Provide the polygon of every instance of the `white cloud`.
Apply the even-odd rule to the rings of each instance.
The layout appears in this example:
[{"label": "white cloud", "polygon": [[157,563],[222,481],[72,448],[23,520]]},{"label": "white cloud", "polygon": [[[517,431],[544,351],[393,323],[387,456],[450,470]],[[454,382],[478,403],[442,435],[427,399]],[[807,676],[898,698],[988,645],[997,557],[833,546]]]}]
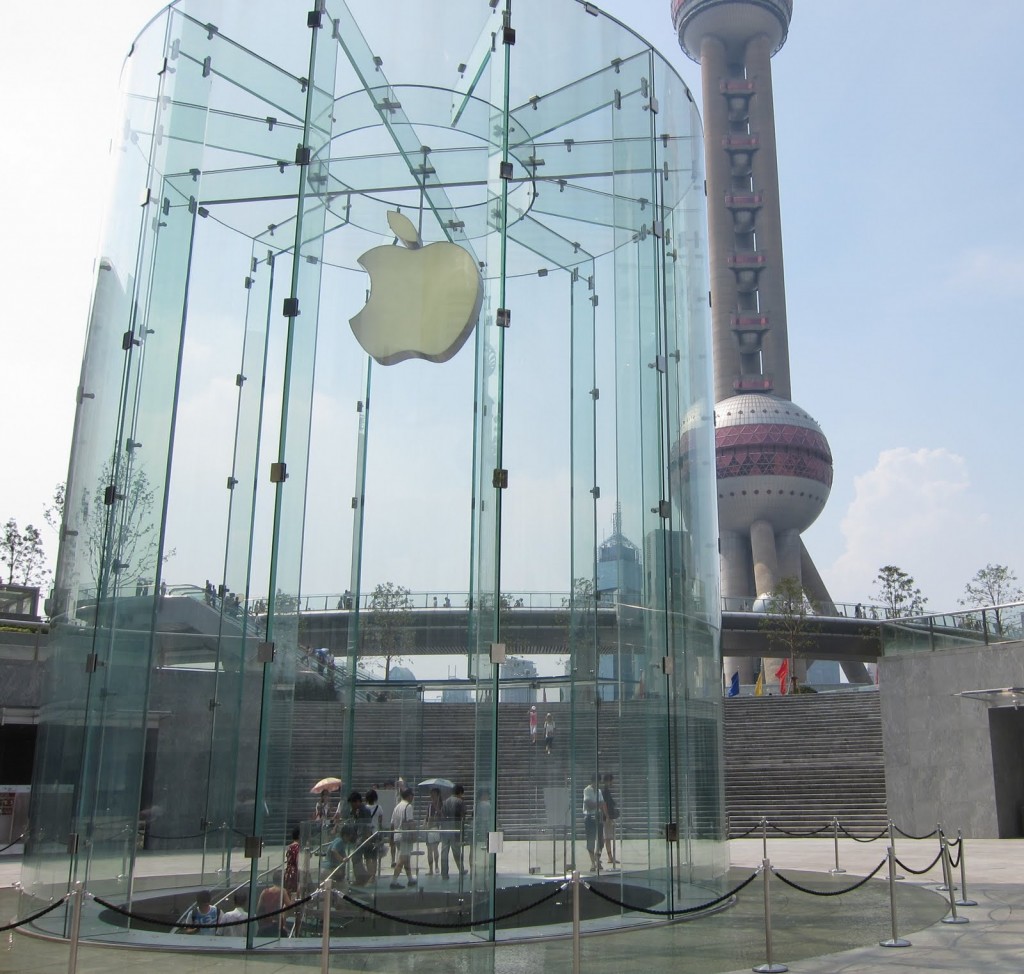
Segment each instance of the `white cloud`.
[{"label": "white cloud", "polygon": [[980,292],[990,296],[994,294],[1004,295],[1015,294],[1020,280],[1024,275],[1024,252],[1008,252],[1002,249],[974,248],[959,255],[949,270],[948,283],[953,290],[974,293]]},{"label": "white cloud", "polygon": [[914,576],[934,612],[954,608],[964,582],[984,560],[983,550],[989,534],[989,518],[979,510],[980,504],[973,491],[965,458],[944,448],[922,449],[897,448],[880,452],[875,468],[855,478],[855,494],[840,524],[846,550],[825,573],[832,595],[840,601],[870,601],[878,568],[893,563]]}]

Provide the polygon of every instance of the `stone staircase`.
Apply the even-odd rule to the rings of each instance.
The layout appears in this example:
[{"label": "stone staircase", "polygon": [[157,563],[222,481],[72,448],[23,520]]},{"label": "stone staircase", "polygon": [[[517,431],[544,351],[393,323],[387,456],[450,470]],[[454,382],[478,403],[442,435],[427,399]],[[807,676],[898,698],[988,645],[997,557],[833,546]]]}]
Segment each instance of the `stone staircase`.
[{"label": "stone staircase", "polygon": [[[743,833],[765,816],[777,827],[796,832],[811,831],[838,817],[845,828],[857,835],[876,834],[886,823],[885,788],[878,695],[872,692],[727,699],[724,706],[725,797],[732,836]],[[351,777],[342,766],[348,715],[337,694],[298,690],[294,698],[288,775],[278,779],[287,791],[288,820],[293,823],[311,816],[314,802],[308,788],[321,777],[334,774],[345,779],[345,792],[383,786],[400,775],[411,785],[432,776],[465,783],[470,814],[474,805],[473,782],[489,782],[493,748],[491,714],[486,704],[421,702],[416,698],[355,703],[354,719],[356,744]],[[664,826],[664,802],[650,784],[665,781],[668,762],[663,745],[651,747],[648,741],[664,739],[665,717],[655,700],[605,704],[576,719],[576,754],[569,754],[571,713],[568,703],[538,704],[539,713],[552,712],[557,728],[553,754],[545,755],[542,740],[529,744],[528,704],[502,702],[498,710],[497,734],[500,772],[497,801],[499,825],[509,839],[552,836],[545,817],[545,788],[567,788],[570,766],[613,773],[620,835],[658,835]],[[714,834],[718,796],[716,782],[701,779],[698,761],[692,760],[688,781],[691,824],[697,834]],[[716,748],[712,703],[707,719],[692,721],[689,734],[692,753]],[[585,772],[575,782],[576,795],[567,796],[572,816],[578,817]],[[426,793],[417,792],[417,816],[426,810]]]},{"label": "stone staircase", "polygon": [[878,833],[887,823],[880,703],[877,691],[761,697],[727,698],[724,713],[726,807],[730,815],[730,835],[746,833],[764,815],[774,827],[795,832],[811,832],[837,817],[842,827],[861,838]]}]

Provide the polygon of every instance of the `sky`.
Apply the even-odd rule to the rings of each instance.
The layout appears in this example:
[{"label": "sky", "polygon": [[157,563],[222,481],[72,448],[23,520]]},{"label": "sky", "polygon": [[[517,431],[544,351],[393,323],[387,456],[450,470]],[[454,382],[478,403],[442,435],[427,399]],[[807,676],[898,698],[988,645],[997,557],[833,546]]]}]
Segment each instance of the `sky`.
[{"label": "sky", "polygon": [[[1015,175],[1024,150],[1018,91],[1019,38],[1024,30],[1024,5],[1018,0],[983,0],[967,14],[960,0],[797,0],[788,42],[773,61],[793,399],[818,420],[832,447],[836,472],[829,504],[804,539],[836,601],[871,601],[878,567],[894,563],[913,575],[934,611],[954,609],[967,581],[987,563],[1005,564],[1024,576],[1018,389],[1023,344],[1013,317],[1024,268],[1024,194]],[[94,263],[105,205],[109,142],[116,115],[118,74],[133,36],[159,7],[148,0],[105,0],[102,6],[56,0],[47,7],[51,29],[42,29],[36,8],[19,2],[0,5],[0,89],[7,93],[0,166],[7,231],[0,242],[0,281],[7,296],[0,340],[3,364],[0,403],[6,435],[0,490],[0,519],[39,523],[54,486],[65,478]],[[666,2],[607,0],[602,7],[652,42],[699,95],[700,69],[678,51]]]}]

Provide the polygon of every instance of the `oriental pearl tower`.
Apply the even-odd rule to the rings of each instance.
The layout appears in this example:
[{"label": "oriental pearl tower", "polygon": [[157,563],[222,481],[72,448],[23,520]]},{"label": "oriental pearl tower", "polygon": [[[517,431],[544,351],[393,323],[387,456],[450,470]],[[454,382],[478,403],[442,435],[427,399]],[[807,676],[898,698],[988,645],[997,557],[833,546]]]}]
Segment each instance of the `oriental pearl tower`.
[{"label": "oriental pearl tower", "polygon": [[[716,457],[723,596],[756,597],[771,593],[781,578],[794,577],[818,605],[832,602],[799,535],[815,521],[829,496],[833,474],[831,450],[818,424],[791,399],[778,175],[770,59],[785,43],[792,13],[792,0],[672,0],[672,16],[682,50],[701,65],[705,131],[715,395]],[[726,673],[738,670],[742,682],[752,681],[753,660],[726,660]]]}]

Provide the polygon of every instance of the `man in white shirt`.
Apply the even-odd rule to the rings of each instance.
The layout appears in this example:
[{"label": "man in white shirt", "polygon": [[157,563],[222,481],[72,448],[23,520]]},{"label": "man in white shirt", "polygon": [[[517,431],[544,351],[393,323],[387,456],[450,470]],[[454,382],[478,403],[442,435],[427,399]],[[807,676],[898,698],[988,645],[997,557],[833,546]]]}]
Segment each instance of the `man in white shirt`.
[{"label": "man in white shirt", "polygon": [[392,881],[390,885],[391,890],[404,888],[398,881],[403,868],[406,874],[408,887],[417,886],[417,880],[413,877],[411,869],[411,858],[417,835],[413,804],[413,790],[405,787],[400,793],[400,800],[392,813],[391,826],[397,848],[397,854]]},{"label": "man in white shirt", "polygon": [[[227,924],[231,924],[248,919],[247,907],[248,903],[248,894],[243,890],[236,890],[233,896],[233,909],[221,914],[219,921],[220,928]],[[247,928],[245,924],[237,923],[237,925],[230,926],[225,929],[218,929],[217,934],[229,936],[245,936]]]},{"label": "man in white shirt", "polygon": [[603,822],[605,811],[603,794],[599,786],[599,778],[596,773],[591,776],[590,782],[583,790],[583,811],[587,848],[591,861],[591,868],[595,871],[599,871],[601,866],[601,852],[603,844]]}]

